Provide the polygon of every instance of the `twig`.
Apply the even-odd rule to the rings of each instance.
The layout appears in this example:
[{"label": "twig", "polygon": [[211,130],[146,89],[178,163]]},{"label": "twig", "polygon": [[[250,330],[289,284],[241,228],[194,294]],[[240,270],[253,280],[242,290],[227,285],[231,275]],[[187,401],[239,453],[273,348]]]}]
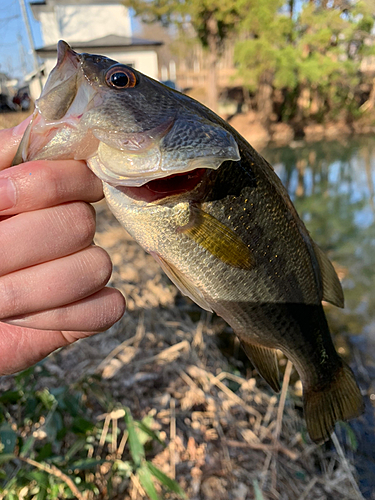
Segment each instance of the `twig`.
[{"label": "twig", "polygon": [[119,446],[117,450],[117,454],[119,458],[121,458],[123,454],[126,444],[128,437],[128,431],[126,430],[124,430],[123,435],[120,442]]},{"label": "twig", "polygon": [[216,377],[211,374],[207,371],[211,384],[215,385],[231,399],[244,408],[246,412],[256,417],[259,423],[263,416],[256,410],[247,404]]},{"label": "twig", "polygon": [[184,340],[177,344],[165,349],[158,354],[156,355],[139,361],[138,364],[142,365],[151,363],[152,362],[162,360],[172,360],[175,359],[170,356],[172,355],[176,355],[177,351],[188,350],[190,349],[190,345],[188,341]]},{"label": "twig", "polygon": [[112,435],[111,450],[113,454],[115,454],[117,450],[117,435],[118,425],[117,427],[118,420],[117,418],[113,418],[112,421]]},{"label": "twig", "polygon": [[102,371],[108,363],[122,351],[127,347],[139,341],[143,338],[145,332],[144,321],[144,315],[143,312],[140,316],[135,335],[129,339],[126,340],[116,347],[102,360],[98,366],[95,371],[97,373]]},{"label": "twig", "polygon": [[228,443],[226,439],[222,428],[220,424],[219,419],[215,419],[215,421],[214,425],[220,438],[220,441],[223,447],[223,452],[225,456],[225,463],[227,471],[227,472],[231,472],[232,471],[232,467],[229,450],[228,447]]},{"label": "twig", "polygon": [[260,487],[263,492],[264,485],[266,481],[267,477],[267,472],[269,469],[270,465],[273,455],[273,450],[272,452],[268,452],[262,469],[261,476],[262,480],[260,486]]},{"label": "twig", "polygon": [[[293,365],[290,360],[288,360],[284,374],[282,388],[279,405],[277,414],[276,424],[273,441],[276,446],[279,442],[279,438],[281,433],[283,416],[285,405],[287,393],[289,385],[290,377]],[[271,464],[272,478],[272,489],[276,491],[277,479],[277,458],[278,450],[279,449],[275,448]]]},{"label": "twig", "polygon": [[179,374],[182,380],[194,390],[201,390],[195,382],[183,369],[179,370]]},{"label": "twig", "polygon": [[170,453],[171,479],[175,479],[176,475],[175,462],[175,452],[176,426],[175,403],[175,399],[171,397],[170,404],[170,446],[169,444]]},{"label": "twig", "polygon": [[275,396],[271,396],[269,400],[269,402],[266,413],[263,419],[262,426],[262,428],[267,428],[268,425],[271,419],[272,414],[277,401],[277,397]]},{"label": "twig", "polygon": [[204,321],[201,319],[198,324],[193,338],[192,345],[194,347],[196,347],[202,350],[204,346],[203,335]]},{"label": "twig", "polygon": [[241,385],[245,382],[247,382],[247,380],[234,374],[226,372],[222,371],[224,372],[221,372],[215,377],[219,380],[228,379],[233,381]]},{"label": "twig", "polygon": [[317,477],[313,477],[306,487],[303,492],[299,497],[298,500],[305,500],[317,481]]},{"label": "twig", "polygon": [[85,500],[85,496],[81,494],[81,493],[74,483],[72,479],[55,466],[51,464],[51,466],[37,462],[32,459],[25,457],[20,457],[19,455],[18,459],[47,473],[56,477],[57,477],[65,482],[71,490],[72,492],[78,500]]},{"label": "twig", "polygon": [[141,484],[137,476],[132,473],[131,476],[130,476],[136,490],[138,492],[142,495],[143,498],[147,498],[147,497],[146,493]]},{"label": "twig", "polygon": [[97,416],[97,420],[99,421],[104,419],[105,421],[103,425],[103,428],[99,443],[97,455],[100,455],[106,439],[108,433],[109,427],[111,420],[113,421],[112,430],[112,435],[111,452],[116,454],[117,446],[117,431],[118,427],[117,423],[118,419],[124,417],[125,413],[124,408],[119,408],[107,413],[101,414]]},{"label": "twig", "polygon": [[288,360],[285,371],[283,379],[282,390],[281,392],[277,415],[276,426],[274,436],[274,442],[278,441],[281,433],[283,415],[284,411],[286,398],[289,385],[290,377],[293,365],[291,361]]},{"label": "twig", "polygon": [[105,443],[106,437],[108,433],[110,423],[111,419],[111,415],[106,413],[105,420],[100,438],[97,453],[97,457],[100,457],[101,453]]},{"label": "twig", "polygon": [[352,485],[354,490],[355,490],[357,497],[358,500],[364,500],[364,499],[351,470],[350,469],[348,462],[346,458],[343,450],[335,433],[333,432],[331,436],[332,441],[335,447],[343,467],[348,475],[349,480]]},{"label": "twig", "polygon": [[280,452],[287,456],[290,460],[295,461],[300,457],[299,453],[294,452],[283,446],[278,442],[274,444],[270,444],[251,442],[242,442],[228,439],[224,441],[228,446],[232,447],[243,448],[250,448],[267,452]]}]

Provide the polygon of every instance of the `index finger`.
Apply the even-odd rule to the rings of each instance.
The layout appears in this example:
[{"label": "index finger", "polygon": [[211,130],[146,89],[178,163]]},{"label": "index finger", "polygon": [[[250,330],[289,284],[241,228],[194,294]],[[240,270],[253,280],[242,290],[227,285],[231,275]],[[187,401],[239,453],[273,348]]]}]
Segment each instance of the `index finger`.
[{"label": "index finger", "polygon": [[31,115],[23,121],[16,127],[0,130],[0,171],[10,166],[18,148],[18,146],[27,127],[31,119]]}]

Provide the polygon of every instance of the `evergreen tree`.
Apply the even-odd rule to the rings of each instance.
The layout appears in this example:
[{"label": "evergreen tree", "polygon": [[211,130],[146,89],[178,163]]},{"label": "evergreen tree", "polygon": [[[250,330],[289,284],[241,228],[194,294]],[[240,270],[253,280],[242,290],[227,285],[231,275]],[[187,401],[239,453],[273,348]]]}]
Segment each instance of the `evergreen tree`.
[{"label": "evergreen tree", "polygon": [[273,87],[294,89],[297,84],[297,73],[296,48],[293,40],[295,35],[293,30],[294,24],[293,18],[281,12],[285,0],[262,0],[262,2],[245,0],[238,0],[241,11],[246,13],[241,24],[241,30],[248,35],[241,41],[236,44],[235,53],[235,59],[244,81],[244,85],[249,87],[256,95],[257,108],[261,122],[267,125],[272,113],[272,107],[273,103],[272,94]]},{"label": "evergreen tree", "polygon": [[301,9],[297,14],[293,0],[286,3],[281,0],[266,0],[256,3],[246,0],[238,0],[242,5],[247,4],[246,15],[240,27],[247,33],[247,38],[237,43],[235,54],[235,58],[246,85],[257,92],[257,105],[261,120],[265,123],[270,119],[272,108],[272,89],[285,89],[295,100],[289,99],[289,109],[283,109],[288,119],[293,113],[296,120],[300,121],[313,115],[330,113],[335,116],[343,109],[349,109],[354,100],[353,88],[358,82],[359,65],[363,55],[374,51],[373,45],[367,43],[373,26],[373,2],[360,2],[353,3],[348,0],[304,0]]},{"label": "evergreen tree", "polygon": [[208,104],[213,110],[217,109],[218,94],[217,75],[217,65],[221,49],[228,36],[236,30],[240,17],[238,7],[234,0],[157,0],[153,1],[145,0],[124,0],[124,4],[134,10],[135,14],[145,22],[160,22],[166,26],[173,24],[182,30],[193,28],[197,38],[204,48],[208,50],[209,57],[208,98]]}]

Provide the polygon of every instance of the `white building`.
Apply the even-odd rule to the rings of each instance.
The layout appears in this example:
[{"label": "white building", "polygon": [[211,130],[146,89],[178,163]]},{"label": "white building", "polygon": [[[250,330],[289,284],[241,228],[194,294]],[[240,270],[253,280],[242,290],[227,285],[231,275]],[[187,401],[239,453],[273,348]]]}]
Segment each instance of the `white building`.
[{"label": "white building", "polygon": [[[44,80],[56,63],[57,43],[62,38],[76,51],[105,55],[122,63],[130,65],[153,78],[158,79],[158,66],[157,47],[163,43],[132,37],[131,21],[128,9],[118,0],[46,0],[41,2],[32,2],[30,6],[34,16],[40,23],[44,46],[36,50],[37,54],[44,61]],[[40,93],[40,85],[38,79],[34,78],[30,84],[30,91],[34,100]]]}]

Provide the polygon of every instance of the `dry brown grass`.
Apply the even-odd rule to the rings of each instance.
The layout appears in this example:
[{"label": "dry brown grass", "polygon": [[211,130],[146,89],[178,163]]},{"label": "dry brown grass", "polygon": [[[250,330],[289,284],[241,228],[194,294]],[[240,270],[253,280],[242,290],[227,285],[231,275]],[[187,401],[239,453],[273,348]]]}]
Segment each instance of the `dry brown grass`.
[{"label": "dry brown grass", "polygon": [[7,113],[0,113],[0,129],[3,129],[13,127],[17,125],[31,114],[31,112],[11,112]]},{"label": "dry brown grass", "polygon": [[[243,364],[233,356],[225,358],[218,346],[216,334],[228,330],[223,321],[204,312],[179,294],[162,272],[156,262],[131,239],[112,217],[103,202],[97,205],[98,227],[95,241],[110,253],[114,266],[111,284],[119,288],[127,297],[128,311],[121,321],[105,333],[81,341],[50,356],[47,362],[48,368],[59,375],[65,383],[73,382],[88,374],[101,374],[103,390],[109,391],[116,400],[130,408],[135,418],[153,414],[156,427],[167,442],[167,448],[154,455],[153,462],[164,472],[177,479],[191,500],[353,500],[362,498],[356,485],[353,465],[336,440],[336,448],[319,447],[308,441],[301,413],[301,403],[297,390],[288,390],[291,365],[285,371],[282,402],[251,370],[245,378]],[[27,113],[0,114],[0,126],[12,126],[25,118]],[[126,500],[136,500],[147,498],[134,480],[130,490],[120,497]],[[108,426],[116,418],[97,416],[108,420]],[[125,444],[120,442],[115,453]],[[96,500],[109,498],[103,495]]]},{"label": "dry brown grass", "polygon": [[[191,500],[328,500],[332,499],[353,500],[362,498],[356,485],[353,466],[341,449],[319,447],[308,441],[301,413],[301,401],[293,386],[288,390],[291,365],[285,371],[283,391],[280,397],[273,394],[251,370],[245,378],[242,363],[232,357],[228,360],[218,347],[216,334],[228,329],[222,320],[211,316],[180,296],[151,257],[132,240],[110,215],[105,203],[97,204],[98,230],[95,241],[106,248],[115,263],[111,283],[127,294],[128,312],[121,321],[107,332],[82,341],[51,356],[47,362],[50,369],[61,374],[66,383],[91,373],[101,374],[103,390],[109,391],[116,400],[130,408],[135,418],[153,415],[156,428],[167,441],[167,448],[158,452],[153,459],[154,464],[170,476],[176,478]],[[136,500],[147,498],[134,481],[131,488],[122,498]]]}]

